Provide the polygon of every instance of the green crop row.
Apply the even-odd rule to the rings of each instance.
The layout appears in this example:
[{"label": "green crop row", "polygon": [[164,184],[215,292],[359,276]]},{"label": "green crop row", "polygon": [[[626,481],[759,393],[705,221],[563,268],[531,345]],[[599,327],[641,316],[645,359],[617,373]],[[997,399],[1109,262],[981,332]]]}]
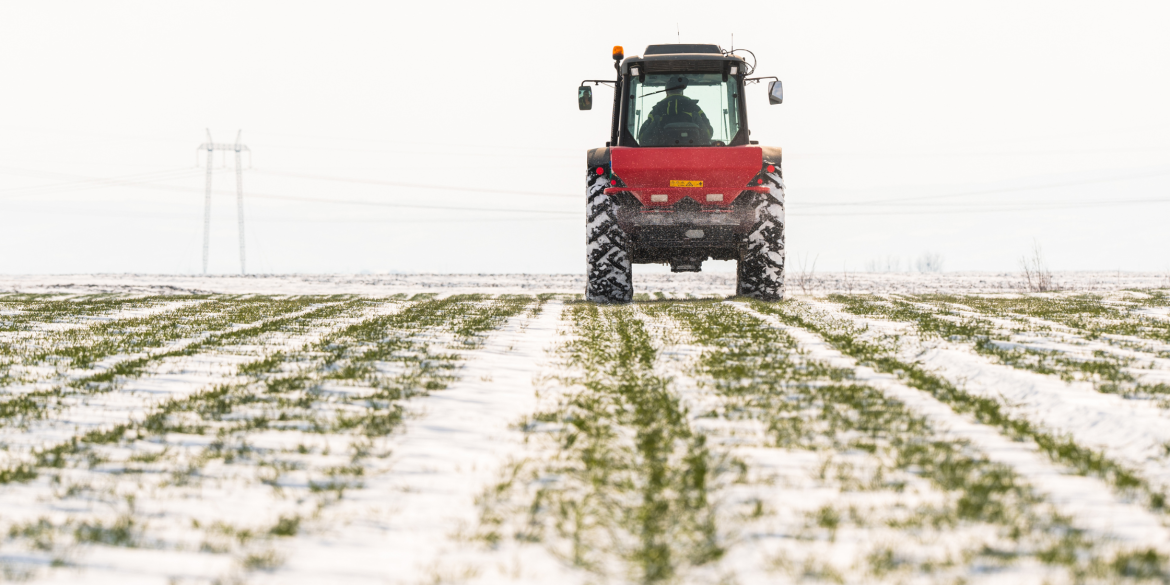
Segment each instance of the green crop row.
[{"label": "green crop row", "polygon": [[[91,357],[109,357],[111,352],[130,351],[158,348],[182,330],[193,340],[176,349],[159,351],[140,357],[123,360],[95,373],[53,381],[47,388],[16,394],[0,402],[0,424],[11,423],[23,425],[29,421],[44,418],[68,396],[111,390],[115,384],[140,376],[150,366],[168,358],[193,355],[220,346],[260,338],[269,333],[298,327],[299,323],[320,319],[329,319],[360,306],[362,301],[344,302],[337,298],[311,297],[292,301],[285,299],[257,298],[241,300],[242,307],[235,307],[231,301],[214,301],[201,305],[201,309],[221,309],[218,313],[206,315],[191,307],[148,317],[109,322],[79,331],[83,336],[95,340],[85,351]],[[168,331],[173,335],[153,338],[133,337],[137,344],[128,347],[126,329],[140,334],[146,331]],[[31,351],[26,347],[22,357],[33,363],[44,361],[51,352],[41,349]],[[78,345],[64,347],[63,352],[76,354]],[[52,342],[40,340],[38,346],[53,346]],[[167,320],[180,322],[179,328],[168,324]]]},{"label": "green crop row", "polygon": [[[137,482],[137,492],[179,501],[198,493],[205,482],[228,477],[251,477],[257,486],[275,491],[281,501],[315,501],[318,510],[361,486],[371,459],[389,454],[374,441],[396,430],[403,419],[401,400],[445,387],[453,378],[463,349],[479,345],[485,333],[528,308],[532,299],[517,297],[493,299],[466,296],[409,303],[391,314],[368,316],[382,301],[355,300],[311,311],[296,318],[265,321],[264,332],[288,334],[334,328],[317,342],[260,355],[262,337],[235,332],[216,341],[216,351],[252,352],[256,359],[239,367],[238,378],[161,404],[142,419],[87,434],[36,452],[34,462],[2,471],[7,482],[48,482],[64,503],[74,499],[83,507],[128,491]],[[221,519],[193,518],[189,521],[203,534],[202,551],[240,553],[245,570],[260,566],[246,559],[275,554],[258,546],[268,539],[297,533],[302,517],[316,513],[311,509],[285,513],[273,527],[241,527]],[[146,522],[125,509],[110,529],[126,529],[112,534],[97,520],[72,520],[52,525],[57,543],[53,555],[87,541],[83,537],[109,545],[163,548],[183,545],[152,538]],[[10,539],[35,549],[37,540],[24,537],[27,527],[40,542],[49,541],[43,522],[10,528]],[[284,447],[257,447],[260,434],[271,444],[274,435]],[[99,489],[93,478],[119,478],[114,485]],[[330,450],[331,437],[343,438],[348,448]],[[336,328],[340,318],[355,322]]]},{"label": "green crop row", "polygon": [[1088,339],[1097,339],[1106,335],[1129,336],[1170,342],[1170,321],[1135,313],[1133,309],[1149,306],[1158,306],[1160,297],[1156,292],[1150,298],[1139,301],[1108,301],[1099,295],[998,297],[934,295],[922,296],[919,300],[934,303],[952,303],[966,306],[984,313],[997,315],[1006,313],[1038,318],[1054,322],[1079,331]]},{"label": "green crop row", "polygon": [[[1165,494],[1132,469],[1106,456],[1103,452],[1079,445],[1073,437],[1049,432],[1025,419],[1008,415],[998,401],[966,392],[945,379],[926,370],[918,364],[901,360],[895,355],[895,340],[865,340],[861,338],[866,332],[847,322],[830,318],[799,303],[772,305],[758,303],[753,305],[758,311],[777,317],[787,324],[815,332],[843,353],[878,371],[895,375],[907,385],[925,392],[946,404],[956,412],[971,416],[979,422],[993,427],[1013,439],[1032,442],[1055,463],[1067,466],[1077,473],[1102,479],[1120,495],[1140,501],[1155,513],[1165,513],[1167,503]],[[1150,554],[1160,563],[1155,574],[1159,579],[1170,579],[1163,558],[1153,550],[1125,553],[1139,556]],[[1097,561],[1091,568],[1123,566],[1113,562]],[[1146,567],[1134,573],[1144,575],[1154,570]]]},{"label": "green crop row", "polygon": [[204,299],[207,296],[155,297],[129,297],[109,295],[94,295],[79,297],[63,297],[59,295],[45,295],[11,294],[0,296],[0,332],[28,331],[38,324],[66,322],[64,323],[84,324],[95,318],[115,316],[120,312],[136,309],[150,308],[169,303]]},{"label": "green crop row", "polygon": [[[673,304],[660,309],[683,323],[697,342],[708,347],[700,361],[701,370],[728,401],[723,417],[751,416],[764,423],[777,448],[868,454],[869,465],[854,465],[854,469],[868,469],[859,479],[837,470],[843,490],[898,493],[905,489],[908,475],[927,480],[947,497],[942,504],[918,507],[911,516],[889,516],[873,509],[863,514],[829,505],[816,510],[810,522],[833,533],[850,523],[861,527],[877,522],[904,532],[903,539],[921,538],[928,528],[950,532],[982,525],[996,526],[997,544],[983,543],[956,559],[914,558],[914,553],[887,548],[866,556],[867,574],[880,578],[896,569],[901,576],[931,575],[938,580],[966,564],[966,570],[975,572],[1020,558],[1066,567],[1077,578],[1093,575],[1144,575],[1152,570],[1147,566],[1133,567],[1128,559],[1145,551],[1103,559],[1094,542],[1046,503],[1009,467],[993,462],[963,441],[939,438],[928,421],[872,387],[853,381],[852,370],[832,367],[801,356],[798,344],[787,334],[727,305]],[[907,382],[919,388],[927,385],[921,371],[908,364],[892,364],[884,350],[860,345],[853,334],[829,330],[792,306],[758,303],[753,306],[796,326],[819,332],[845,353],[888,371],[902,371]],[[800,574],[809,570],[808,565],[781,559],[777,566]],[[1160,565],[1155,564],[1157,576],[1165,576]]]},{"label": "green crop row", "polygon": [[713,477],[728,470],[725,464],[712,456],[703,436],[690,429],[687,414],[670,388],[670,380],[656,373],[656,350],[635,306],[602,307],[581,303],[566,306],[570,340],[558,350],[562,374],[554,378],[565,390],[553,406],[528,417],[523,426],[534,437],[548,437],[553,455],[519,465],[503,482],[484,495],[481,536],[492,544],[503,538],[545,542],[553,551],[575,565],[595,573],[647,583],[678,581],[687,567],[703,565],[721,557],[723,550],[717,537],[709,490]]},{"label": "green crop row", "polygon": [[896,375],[908,385],[927,392],[959,413],[971,415],[981,423],[996,427],[1009,437],[1032,441],[1055,462],[1069,466],[1081,474],[1096,476],[1106,481],[1121,493],[1140,497],[1151,510],[1162,512],[1167,506],[1166,496],[1126,466],[1111,459],[1099,451],[1078,445],[1071,437],[1053,434],[1024,419],[1008,415],[997,400],[969,393],[917,364],[899,359],[895,353],[893,339],[888,343],[860,339],[865,332],[847,322],[819,314],[803,305],[792,303],[782,306],[760,306],[761,311],[773,315],[791,325],[802,327],[819,334],[845,354],[879,371]]},{"label": "green crop row", "polygon": [[1133,323],[1122,327],[1116,322],[1099,320],[1094,317],[1107,314],[1116,317],[1121,313],[1084,297],[1068,298],[998,298],[938,296],[881,299],[868,296],[833,295],[830,299],[850,313],[913,323],[919,335],[971,343],[976,352],[1009,366],[1047,375],[1055,375],[1066,381],[1089,381],[1101,392],[1118,394],[1132,398],[1163,398],[1170,395],[1170,386],[1163,384],[1146,384],[1139,382],[1132,370],[1140,364],[1136,358],[1099,350],[1087,355],[1070,355],[1065,352],[1018,346],[1013,337],[1020,334],[1045,335],[1044,328],[1023,321],[1015,331],[1006,331],[985,318],[961,314],[961,307],[973,307],[1001,318],[1009,318],[1012,312],[1050,320],[1083,331],[1086,338],[1097,338],[1106,334],[1129,335],[1150,329]]}]

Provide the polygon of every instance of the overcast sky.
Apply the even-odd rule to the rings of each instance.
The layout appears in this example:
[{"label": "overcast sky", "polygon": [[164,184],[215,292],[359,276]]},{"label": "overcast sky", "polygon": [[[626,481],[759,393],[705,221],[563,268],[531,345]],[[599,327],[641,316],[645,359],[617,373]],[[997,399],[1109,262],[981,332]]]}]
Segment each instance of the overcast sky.
[{"label": "overcast sky", "polygon": [[[790,267],[816,259],[818,271],[859,271],[896,262],[905,270],[924,252],[941,253],[947,270],[1016,270],[1019,257],[1038,241],[1054,270],[1170,270],[1170,3],[1162,2],[769,2],[570,3],[318,2],[0,2],[0,273],[199,272],[201,264],[204,172],[195,154],[209,127],[216,142],[232,142],[240,128],[254,158],[244,177],[248,272],[581,272],[584,267],[584,152],[608,139],[608,109],[579,112],[574,101],[579,80],[612,76],[611,46],[623,45],[631,56],[653,42],[703,42],[749,49],[759,58],[757,75],[777,75],[785,84],[785,104],[769,107],[762,85],[747,90],[752,138],[784,148]],[[235,184],[230,156],[225,167],[215,164],[210,272],[239,272]],[[610,89],[597,88],[597,103],[608,105]]]}]

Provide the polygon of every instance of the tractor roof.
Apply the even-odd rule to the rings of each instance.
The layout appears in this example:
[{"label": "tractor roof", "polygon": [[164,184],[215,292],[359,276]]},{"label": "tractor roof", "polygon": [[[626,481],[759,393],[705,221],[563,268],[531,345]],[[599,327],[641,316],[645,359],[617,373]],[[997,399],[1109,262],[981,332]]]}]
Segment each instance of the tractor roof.
[{"label": "tractor roof", "polygon": [[743,62],[741,57],[723,52],[719,46],[714,44],[660,44],[647,46],[643,56],[630,56],[622,64],[623,73],[628,73],[630,64],[644,63],[644,72],[649,73],[684,72],[716,72],[724,70],[724,63],[728,61]]},{"label": "tractor roof", "polygon": [[709,54],[722,55],[722,50],[718,45],[710,44],[659,44],[647,46],[644,52],[644,56],[675,54]]}]

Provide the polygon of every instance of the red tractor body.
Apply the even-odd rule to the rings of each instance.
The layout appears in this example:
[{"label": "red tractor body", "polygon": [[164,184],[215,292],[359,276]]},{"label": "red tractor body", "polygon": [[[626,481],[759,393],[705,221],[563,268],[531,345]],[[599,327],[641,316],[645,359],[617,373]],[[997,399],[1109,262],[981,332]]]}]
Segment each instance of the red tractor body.
[{"label": "red tractor body", "polygon": [[691,199],[705,210],[714,212],[729,211],[731,205],[741,192],[750,191],[768,192],[766,187],[748,185],[760,172],[764,153],[759,146],[740,146],[714,149],[707,147],[656,148],[617,147],[610,150],[612,173],[621,179],[623,187],[610,187],[604,191],[608,195],[629,191],[644,207],[642,212],[657,212],[668,211],[685,198]]}]

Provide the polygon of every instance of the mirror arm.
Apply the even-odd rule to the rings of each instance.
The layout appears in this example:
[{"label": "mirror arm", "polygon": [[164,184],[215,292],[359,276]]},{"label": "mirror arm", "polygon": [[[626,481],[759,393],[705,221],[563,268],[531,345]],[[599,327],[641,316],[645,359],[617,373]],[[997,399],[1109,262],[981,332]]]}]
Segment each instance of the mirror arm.
[{"label": "mirror arm", "polygon": [[586,83],[594,83],[594,85],[605,85],[612,88],[615,86],[615,82],[612,80],[584,80],[580,83],[583,87]]},{"label": "mirror arm", "polygon": [[746,83],[750,82],[755,83],[759,83],[761,80],[770,79],[778,81],[780,80],[774,76],[767,76],[763,77],[745,78],[744,81]]}]

